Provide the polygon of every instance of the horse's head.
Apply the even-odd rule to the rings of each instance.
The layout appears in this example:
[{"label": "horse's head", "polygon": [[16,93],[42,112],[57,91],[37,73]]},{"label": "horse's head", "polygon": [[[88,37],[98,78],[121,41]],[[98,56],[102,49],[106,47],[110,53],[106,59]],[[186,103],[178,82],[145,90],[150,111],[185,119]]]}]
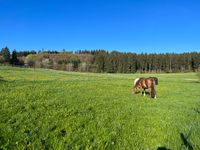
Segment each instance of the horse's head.
[{"label": "horse's head", "polygon": [[156,93],[155,89],[153,90],[151,90],[151,98],[155,98],[156,100]]}]

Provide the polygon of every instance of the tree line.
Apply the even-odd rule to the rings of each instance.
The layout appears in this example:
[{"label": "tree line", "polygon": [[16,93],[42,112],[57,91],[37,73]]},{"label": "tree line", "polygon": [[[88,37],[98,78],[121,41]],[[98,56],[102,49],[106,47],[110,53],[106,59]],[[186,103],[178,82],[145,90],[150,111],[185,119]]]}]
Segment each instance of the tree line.
[{"label": "tree line", "polygon": [[200,53],[196,52],[180,53],[181,54],[173,53],[150,53],[152,54],[142,53],[139,54],[135,53],[131,53],[121,52],[115,51],[109,52],[105,50],[78,50],[74,52],[70,51],[67,51],[64,49],[60,51],[52,50],[45,50],[43,49],[37,52],[34,50],[30,51],[26,50],[22,51],[13,50],[11,54],[8,47],[6,47],[1,49],[0,56],[0,64],[5,65],[24,66],[28,67],[45,68],[60,70],[72,71],[89,72],[112,73],[134,73],[138,72],[143,73],[157,73],[168,72],[166,73],[175,72],[195,72],[200,70]]}]

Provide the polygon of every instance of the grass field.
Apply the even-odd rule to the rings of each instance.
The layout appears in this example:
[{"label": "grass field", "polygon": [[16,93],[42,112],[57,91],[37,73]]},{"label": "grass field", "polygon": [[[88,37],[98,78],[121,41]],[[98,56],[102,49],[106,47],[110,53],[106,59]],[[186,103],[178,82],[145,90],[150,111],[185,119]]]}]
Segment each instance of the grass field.
[{"label": "grass field", "polygon": [[[163,74],[109,74],[77,73],[48,70],[5,67],[0,67],[0,149],[96,149],[116,149],[153,150],[160,149],[183,150],[196,150],[200,149],[200,83],[198,83],[195,73]],[[159,83],[156,88],[157,92],[157,100],[151,99],[147,96],[143,97],[138,94],[134,95],[132,92],[134,78],[142,76],[155,76],[159,78]]]}]

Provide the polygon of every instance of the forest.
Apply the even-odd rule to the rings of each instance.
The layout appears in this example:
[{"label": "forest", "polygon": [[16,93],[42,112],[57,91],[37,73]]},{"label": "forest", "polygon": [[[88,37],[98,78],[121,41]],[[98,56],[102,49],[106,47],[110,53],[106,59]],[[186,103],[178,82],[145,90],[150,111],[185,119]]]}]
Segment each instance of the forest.
[{"label": "forest", "polygon": [[200,52],[174,53],[140,53],[140,54],[132,52],[120,52],[115,50],[110,52],[106,50],[96,49],[98,50],[78,50],[74,52],[65,50],[65,49],[57,51],[58,50],[45,50],[43,49],[38,51],[32,50],[18,50],[18,51],[14,49],[11,53],[8,47],[6,47],[1,49],[0,56],[0,65],[8,65],[25,67],[42,68],[70,71],[85,72],[111,73],[134,73],[138,72],[143,73],[160,73],[183,72],[196,72],[200,70]]}]

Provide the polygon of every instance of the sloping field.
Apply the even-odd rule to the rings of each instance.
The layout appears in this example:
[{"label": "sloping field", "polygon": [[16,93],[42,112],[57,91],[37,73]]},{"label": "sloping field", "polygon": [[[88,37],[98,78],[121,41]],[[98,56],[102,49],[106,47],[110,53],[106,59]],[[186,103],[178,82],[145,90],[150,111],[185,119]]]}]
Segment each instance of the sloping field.
[{"label": "sloping field", "polygon": [[[194,73],[170,74],[141,74],[105,74],[83,73],[75,73],[49,70],[33,69],[26,69],[7,67],[0,67],[0,149],[96,149],[135,149],[153,150],[160,149],[184,149],[200,149],[200,86]],[[155,76],[159,78],[159,85],[156,87],[157,91],[157,100],[151,99],[147,96],[143,97],[138,94],[134,95],[132,92],[134,78],[142,76],[146,77],[151,76]]]}]

